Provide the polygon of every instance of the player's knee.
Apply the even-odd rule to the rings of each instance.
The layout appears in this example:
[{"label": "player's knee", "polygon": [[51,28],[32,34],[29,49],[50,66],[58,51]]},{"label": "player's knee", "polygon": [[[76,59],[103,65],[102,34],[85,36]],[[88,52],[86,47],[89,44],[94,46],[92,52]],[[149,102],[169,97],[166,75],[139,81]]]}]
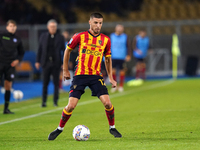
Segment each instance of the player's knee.
[{"label": "player's knee", "polygon": [[65,109],[66,109],[67,112],[71,112],[75,109],[76,105],[72,104],[68,104]]},{"label": "player's knee", "polygon": [[11,90],[12,84],[12,82],[7,80],[5,80],[4,85],[5,90]]},{"label": "player's knee", "polygon": [[112,72],[114,74],[116,74],[116,69],[113,69]]},{"label": "player's knee", "polygon": [[120,73],[121,76],[124,76],[125,75],[125,71],[123,70],[121,70]]},{"label": "player's knee", "polygon": [[105,102],[104,105],[106,109],[110,109],[112,107],[112,103],[110,102]]}]

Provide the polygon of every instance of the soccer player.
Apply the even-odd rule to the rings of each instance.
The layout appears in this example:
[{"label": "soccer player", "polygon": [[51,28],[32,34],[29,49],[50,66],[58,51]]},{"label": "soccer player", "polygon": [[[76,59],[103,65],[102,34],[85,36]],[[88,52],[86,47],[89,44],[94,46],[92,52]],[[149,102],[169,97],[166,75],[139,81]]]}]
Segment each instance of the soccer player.
[{"label": "soccer player", "polygon": [[66,123],[72,115],[72,112],[75,108],[81,96],[84,92],[85,87],[88,86],[92,92],[92,96],[97,96],[103,104],[105,108],[105,110],[109,124],[109,129],[110,133],[116,137],[122,137],[115,127],[114,108],[109,98],[108,91],[106,87],[103,79],[101,75],[101,65],[103,54],[105,57],[105,63],[108,74],[108,76],[113,88],[117,86],[117,82],[113,79],[112,74],[112,66],[111,53],[110,49],[111,43],[109,37],[101,33],[100,32],[103,22],[103,16],[99,13],[91,13],[89,22],[90,30],[79,33],[73,36],[69,42],[64,54],[63,75],[66,80],[70,79],[70,73],[68,69],[68,64],[70,53],[79,43],[79,49],[78,62],[72,84],[70,88],[69,101],[67,106],[63,110],[61,119],[59,125],[56,130],[50,133],[48,137],[49,140],[54,140],[63,130]]},{"label": "soccer player", "polygon": [[[119,92],[123,92],[123,87],[125,76],[125,70],[123,67],[125,60],[128,61],[130,61],[131,58],[130,53],[131,52],[130,43],[127,34],[124,33],[124,26],[120,24],[117,24],[115,28],[115,32],[110,35],[111,43],[112,63],[113,71],[113,79],[116,80],[117,78],[116,72],[117,74],[117,69],[119,69],[119,86],[118,90]],[[116,91],[118,89],[116,88],[112,88],[111,91],[112,93]]]},{"label": "soccer player", "polygon": [[8,20],[6,28],[7,32],[5,33],[0,34],[0,77],[1,79],[3,74],[5,79],[4,83],[5,93],[4,99],[5,99],[4,109],[3,113],[6,114],[13,114],[13,112],[12,112],[8,109],[9,105],[10,98],[12,85],[12,81],[14,80],[15,74],[15,66],[22,60],[24,55],[24,51],[21,39],[17,36],[16,37],[15,33],[17,29],[17,25],[15,21],[13,20]]},{"label": "soccer player", "polygon": [[140,29],[139,34],[134,38],[133,43],[133,54],[137,61],[136,66],[136,79],[145,79],[146,65],[144,59],[146,58],[148,51],[150,48],[150,43],[149,39],[146,34],[146,31],[144,29]]}]

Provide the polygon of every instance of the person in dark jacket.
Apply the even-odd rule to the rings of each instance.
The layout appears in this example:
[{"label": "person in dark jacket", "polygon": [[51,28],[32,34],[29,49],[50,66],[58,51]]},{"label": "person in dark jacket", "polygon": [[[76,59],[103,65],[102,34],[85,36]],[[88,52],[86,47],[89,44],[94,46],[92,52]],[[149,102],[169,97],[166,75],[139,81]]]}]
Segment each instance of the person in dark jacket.
[{"label": "person in dark jacket", "polygon": [[37,55],[36,60],[35,66],[38,70],[39,69],[41,65],[42,69],[43,77],[43,83],[42,102],[42,107],[46,107],[47,95],[48,91],[47,91],[50,78],[51,74],[53,76],[54,90],[54,99],[53,97],[54,102],[54,106],[58,106],[59,90],[59,77],[62,64],[62,59],[61,55],[64,51],[65,47],[65,43],[64,38],[61,34],[57,33],[57,24],[56,20],[52,19],[48,21],[47,26],[48,32],[41,34],[39,41],[39,46]]},{"label": "person in dark jacket", "polygon": [[12,85],[12,81],[14,80],[15,74],[15,66],[22,60],[24,55],[24,51],[21,39],[17,36],[16,37],[15,33],[17,29],[17,25],[15,21],[13,20],[8,20],[6,28],[7,32],[0,34],[0,77],[1,79],[4,74],[4,79],[5,79],[4,83],[5,93],[4,99],[5,99],[4,109],[3,113],[6,114],[14,114],[8,108],[10,100],[11,91]]}]

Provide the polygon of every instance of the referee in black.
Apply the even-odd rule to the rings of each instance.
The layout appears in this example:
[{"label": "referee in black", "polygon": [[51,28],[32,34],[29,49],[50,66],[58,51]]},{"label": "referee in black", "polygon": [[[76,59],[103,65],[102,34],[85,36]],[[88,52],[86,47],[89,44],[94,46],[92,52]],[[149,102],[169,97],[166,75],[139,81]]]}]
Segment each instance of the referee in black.
[{"label": "referee in black", "polygon": [[24,55],[24,51],[21,39],[17,36],[16,37],[15,33],[17,29],[17,25],[15,21],[13,20],[8,20],[6,28],[7,32],[3,33],[0,34],[0,77],[1,79],[4,74],[4,79],[5,79],[4,83],[5,93],[5,102],[3,114],[14,114],[8,108],[10,99],[11,91],[10,91],[12,87],[12,82],[15,76],[15,66],[22,60]]},{"label": "referee in black", "polygon": [[59,92],[59,80],[60,72],[62,64],[62,59],[63,61],[62,55],[64,52],[65,48],[65,44],[64,37],[60,34],[57,31],[57,24],[56,20],[52,19],[47,22],[47,26],[48,32],[45,32],[41,34],[39,41],[39,46],[38,50],[37,55],[35,66],[38,70],[39,69],[41,65],[42,68],[43,80],[42,103],[41,107],[46,107],[47,98],[49,81],[50,81],[50,77],[51,75],[53,76],[54,90],[54,95],[53,100],[54,106],[58,106]]}]

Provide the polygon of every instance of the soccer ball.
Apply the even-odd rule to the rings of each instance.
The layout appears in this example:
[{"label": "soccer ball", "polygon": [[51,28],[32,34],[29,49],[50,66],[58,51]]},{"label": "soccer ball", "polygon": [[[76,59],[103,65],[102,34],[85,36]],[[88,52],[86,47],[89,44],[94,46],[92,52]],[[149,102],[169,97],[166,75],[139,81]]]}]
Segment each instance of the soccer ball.
[{"label": "soccer ball", "polygon": [[19,90],[14,90],[13,95],[14,99],[17,100],[21,100],[23,97],[23,92]]},{"label": "soccer ball", "polygon": [[77,125],[73,130],[73,134],[72,134],[74,139],[78,141],[87,141],[89,139],[90,135],[90,131],[88,127],[84,125]]}]

